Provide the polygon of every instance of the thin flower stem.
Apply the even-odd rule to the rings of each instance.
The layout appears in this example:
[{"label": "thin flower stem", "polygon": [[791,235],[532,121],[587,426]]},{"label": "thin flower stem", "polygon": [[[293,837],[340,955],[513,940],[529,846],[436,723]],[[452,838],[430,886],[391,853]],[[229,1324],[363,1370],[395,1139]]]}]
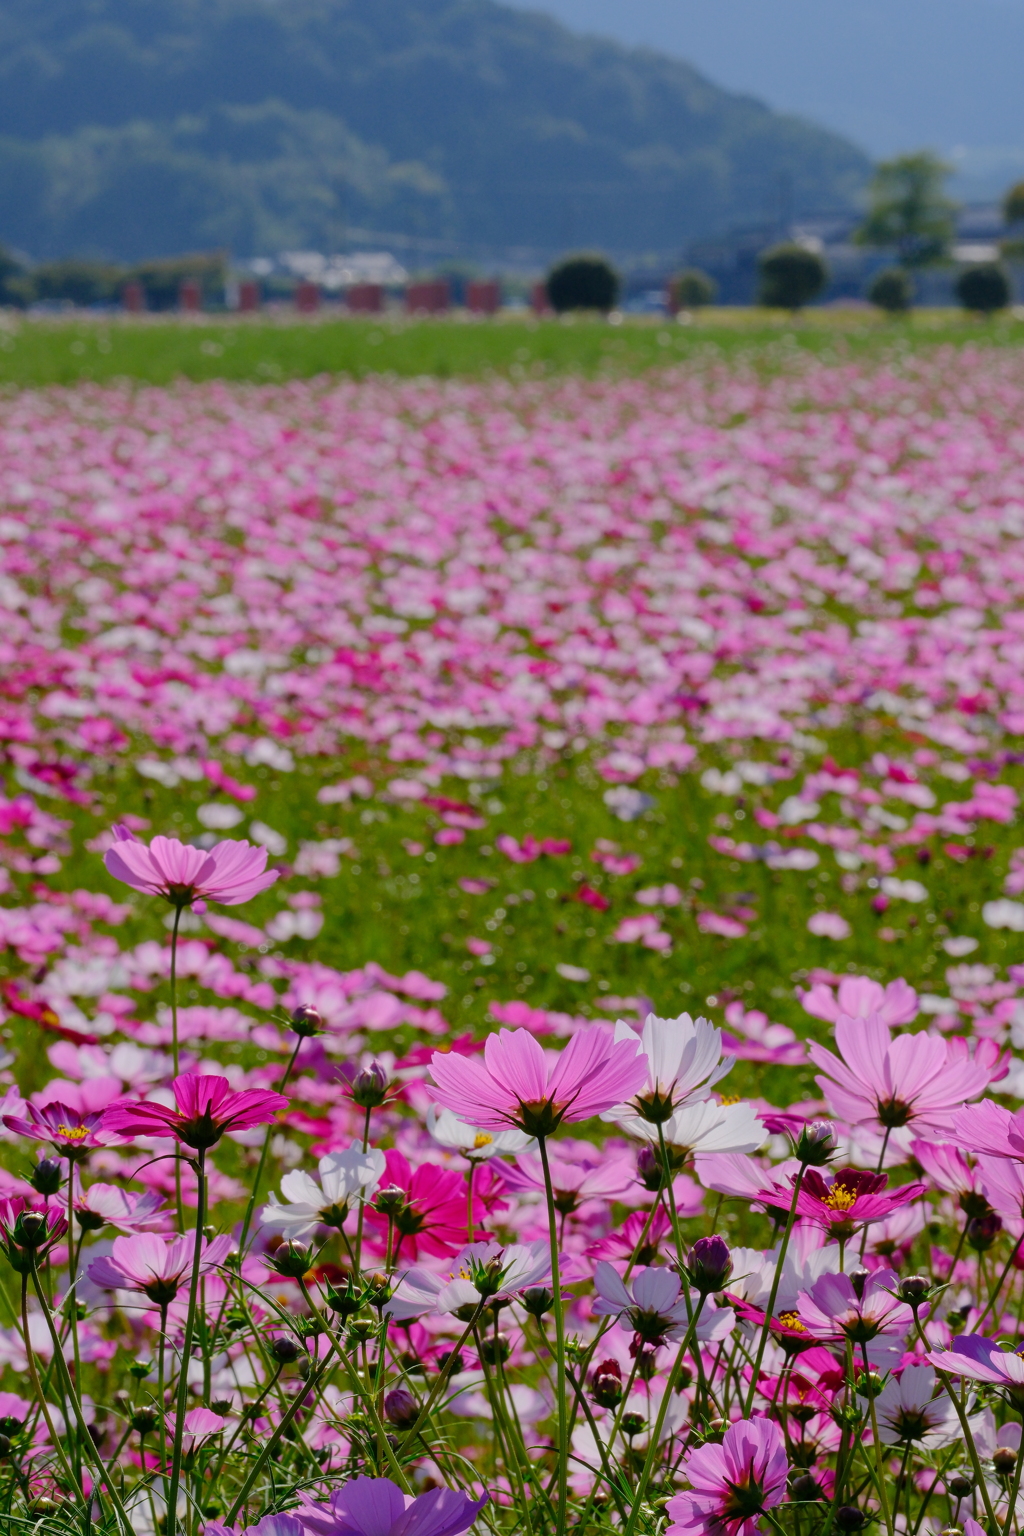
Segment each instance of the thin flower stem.
[{"label": "thin flower stem", "polygon": [[974,1331],[980,1333],[984,1322],[1001,1292],[1011,1268],[1020,1251],[1022,1243],[1024,1243],[1024,1231],[1017,1240],[1011,1253],[990,1295],[984,1310],[973,1325]]},{"label": "thin flower stem", "polygon": [[61,1441],[56,1434],[49,1407],[38,1376],[34,1353],[31,1345],[27,1311],[28,1271],[22,1273],[22,1302],[21,1306],[22,1326],[30,1381],[37,1402],[41,1410],[52,1443],[60,1459],[68,1482],[77,1487],[79,1498],[85,1502],[80,1480],[76,1480]]},{"label": "thin flower stem", "polygon": [[565,1367],[565,1341],[564,1312],[562,1303],[556,1216],[552,1181],[545,1136],[537,1137],[543,1172],[549,1231],[554,1316],[555,1320],[556,1344],[555,1378],[558,1432],[558,1458],[556,1512],[556,1536],[564,1536],[567,1527],[568,1505],[568,1446],[567,1442],[568,1414]]},{"label": "thin flower stem", "polygon": [[793,1194],[767,1304],[757,1352],[753,1365],[750,1388],[743,1416],[749,1418],[752,1410],[762,1363],[770,1331],[770,1325],[774,1311],[791,1234],[795,1219],[800,1191],[807,1164],[801,1163],[794,1181]]},{"label": "thin flower stem", "polygon": [[631,1536],[644,1499],[657,1456],[665,1421],[685,1355],[692,1345],[701,1314],[706,1300],[706,1295],[702,1293],[693,1312],[666,1384],[654,1429],[650,1435],[647,1452],[633,1501],[633,1506],[625,1531],[625,1536]]},{"label": "thin flower stem", "polygon": [[189,1299],[180,1362],[171,1468],[168,1489],[166,1520],[166,1536],[174,1536],[177,1529],[177,1498],[181,1476],[184,1423],[188,1399],[188,1372],[195,1326],[206,1210],[206,1193],[205,1148],[199,1148],[197,1159],[198,1200]]},{"label": "thin flower stem", "polygon": [[1016,1460],[1011,1487],[1009,1491],[1008,1498],[1006,1521],[1003,1527],[1002,1536],[1010,1536],[1011,1529],[1016,1511],[1017,1501],[1020,1488],[1022,1469],[1024,1465],[1024,1454],[1019,1450]]},{"label": "thin flower stem", "polygon": [[[244,1218],[239,1243],[239,1254],[244,1256],[246,1244],[264,1172],[272,1137],[276,1126],[272,1123],[268,1125]],[[284,1075],[276,1091],[283,1094],[291,1075],[299,1051],[304,1039],[300,1036],[288,1062]]]},{"label": "thin flower stem", "polygon": [[[180,922],[183,906],[179,903],[175,903],[171,942],[170,986],[172,1025],[172,1061],[174,1078],[179,1076],[179,1062],[178,1012],[177,1005],[177,951]],[[184,1233],[185,1225],[181,1181],[181,1168],[179,1159],[175,1158],[174,1168],[175,1178],[175,1201],[179,1233]]]},{"label": "thin flower stem", "polygon": [[[961,1426],[977,1485],[982,1497],[992,1533],[999,1529],[999,1524],[993,1508],[987,1484],[984,1478],[977,1450],[964,1406],[953,1389],[950,1377],[945,1371],[936,1366],[935,1373],[951,1401]],[[918,1308],[913,1309],[915,1329],[926,1350],[930,1347],[921,1323]]]}]

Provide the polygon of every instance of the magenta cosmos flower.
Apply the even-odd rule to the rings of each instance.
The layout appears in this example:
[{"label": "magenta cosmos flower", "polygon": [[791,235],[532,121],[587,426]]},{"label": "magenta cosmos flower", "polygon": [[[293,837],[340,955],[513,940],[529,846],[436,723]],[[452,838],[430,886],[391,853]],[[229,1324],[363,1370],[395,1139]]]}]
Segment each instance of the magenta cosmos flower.
[{"label": "magenta cosmos flower", "polygon": [[909,1184],[887,1191],[888,1175],[848,1167],[835,1170],[806,1169],[797,1200],[797,1214],[828,1228],[830,1240],[847,1240],[859,1225],[885,1219],[895,1210],[915,1200],[926,1192],[922,1183]]},{"label": "magenta cosmos flower", "polygon": [[709,1443],[690,1451],[683,1462],[683,1470],[692,1487],[668,1501],[666,1508],[672,1522],[664,1536],[697,1536],[751,1536],[760,1529],[759,1515],[781,1502],[785,1494],[788,1465],[783,1437],[778,1424],[766,1418],[736,1421],[727,1429],[720,1445]]},{"label": "magenta cosmos flower", "polygon": [[417,1497],[406,1495],[390,1479],[359,1476],[332,1493],[329,1506],[304,1502],[297,1515],[308,1536],[459,1536],[469,1529],[488,1500],[486,1495],[477,1502],[461,1491],[439,1487]]},{"label": "magenta cosmos flower", "polygon": [[233,906],[245,902],[269,887],[278,877],[278,871],[266,871],[267,849],[244,841],[223,840],[207,851],[168,837],[155,836],[147,848],[127,827],[116,825],[111,830],[116,841],[104,856],[105,867],[114,877],[137,890],[164,897],[177,907],[184,907],[199,898]]},{"label": "magenta cosmos flower", "polygon": [[953,1112],[985,1090],[992,1074],[984,1064],[958,1056],[951,1062],[949,1044],[940,1037],[924,1034],[891,1036],[890,1029],[878,1014],[863,1018],[839,1017],[834,1030],[839,1057],[815,1042],[809,1045],[809,1055],[824,1074],[816,1079],[834,1113],[849,1123],[876,1123],[889,1130],[912,1123],[917,1128],[949,1133]]},{"label": "magenta cosmos flower", "polygon": [[204,1149],[213,1145],[227,1132],[240,1131],[271,1122],[277,1113],[287,1107],[289,1101],[284,1095],[268,1090],[233,1091],[227,1079],[216,1075],[181,1074],[172,1083],[176,1104],[174,1108],[155,1102],[123,1100],[111,1105],[104,1111],[103,1128],[128,1140],[137,1136],[174,1137],[192,1148]]},{"label": "magenta cosmos flower", "polygon": [[[895,1295],[900,1279],[892,1269],[881,1269],[873,1272],[831,1273],[822,1275],[808,1291],[801,1291],[798,1300],[798,1316],[808,1332],[818,1339],[840,1342],[848,1339],[856,1345],[864,1345],[880,1334],[905,1334],[913,1320],[912,1309]],[[921,1316],[927,1315],[922,1307]]]},{"label": "magenta cosmos flower", "polygon": [[988,1383],[1004,1388],[1018,1405],[1024,1403],[1024,1355],[1021,1350],[1002,1350],[998,1343],[979,1334],[954,1336],[949,1349],[934,1350],[925,1357],[930,1364],[950,1375]]},{"label": "magenta cosmos flower", "polygon": [[96,1134],[103,1120],[103,1112],[83,1113],[55,1100],[41,1108],[31,1104],[26,1105],[25,1116],[3,1116],[3,1124],[16,1134],[30,1139],[50,1142],[56,1152],[72,1161],[80,1160],[88,1150],[102,1144]]},{"label": "magenta cosmos flower", "polygon": [[648,1083],[648,1060],[638,1052],[636,1037],[616,1042],[609,1030],[592,1025],[573,1036],[562,1054],[553,1061],[527,1029],[501,1030],[487,1038],[482,1059],[435,1051],[430,1064],[439,1103],[483,1130],[502,1130],[513,1124],[533,1136],[549,1136],[563,1120],[576,1123],[593,1117],[628,1099]]},{"label": "magenta cosmos flower", "polygon": [[[166,1307],[173,1302],[183,1281],[191,1272],[195,1242],[191,1233],[167,1240],[157,1234],[145,1233],[133,1236],[115,1238],[110,1255],[95,1259],[88,1268],[88,1278],[103,1289],[139,1291],[159,1306]],[[204,1240],[200,1261],[201,1274],[223,1263],[233,1246],[232,1238],[225,1233],[209,1241]]]},{"label": "magenta cosmos flower", "polygon": [[955,1115],[953,1123],[956,1141],[964,1150],[993,1157],[1024,1159],[1024,1111],[1013,1112],[991,1100],[978,1104],[966,1106]]},{"label": "magenta cosmos flower", "polygon": [[[365,1207],[365,1218],[370,1228],[382,1235],[387,1232],[389,1222],[393,1223],[395,1239],[394,1258],[401,1252],[403,1257],[416,1260],[423,1254],[443,1257],[465,1245],[467,1230],[467,1185],[463,1172],[425,1163],[412,1170],[408,1160],[394,1148],[384,1153],[385,1165],[375,1203]],[[473,1221],[478,1225],[486,1216],[482,1205],[474,1198]]]}]

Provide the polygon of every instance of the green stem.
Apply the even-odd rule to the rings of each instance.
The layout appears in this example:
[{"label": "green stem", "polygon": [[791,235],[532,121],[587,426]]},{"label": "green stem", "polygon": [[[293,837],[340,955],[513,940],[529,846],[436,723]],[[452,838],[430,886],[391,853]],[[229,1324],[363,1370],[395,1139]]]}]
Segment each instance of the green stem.
[{"label": "green stem", "polygon": [[632,1536],[658,1453],[665,1421],[683,1360],[693,1341],[700,1316],[706,1300],[706,1295],[702,1293],[691,1317],[668,1379],[653,1431],[650,1435],[647,1452],[638,1485],[634,1497],[632,1510],[626,1526],[625,1536]]},{"label": "green stem", "polygon": [[[272,1136],[276,1127],[272,1123],[267,1129],[249,1200],[246,1210],[239,1242],[239,1255],[243,1256],[266,1163]],[[299,1051],[304,1039],[300,1036],[289,1060],[283,1078],[275,1091],[283,1094],[292,1072]]]},{"label": "green stem", "polygon": [[552,1181],[545,1137],[540,1135],[537,1139],[543,1170],[548,1221],[556,1340],[555,1380],[558,1426],[558,1471],[556,1509],[556,1536],[564,1536],[567,1526],[568,1504],[568,1455],[567,1430],[568,1410],[566,1388],[564,1311],[562,1303],[556,1216]]},{"label": "green stem", "polygon": [[[990,1531],[994,1533],[999,1530],[999,1524],[992,1505],[988,1487],[983,1474],[977,1450],[964,1407],[952,1387],[950,1376],[943,1370],[935,1366],[935,1373],[950,1399],[961,1426],[978,1489],[982,1496],[990,1526]],[[927,1352],[930,1347],[921,1324],[918,1310],[915,1306],[913,1313],[916,1331]]]},{"label": "green stem", "polygon": [[[170,979],[172,1025],[172,1061],[174,1078],[178,1077],[180,1068],[179,1063],[178,1016],[177,1001],[177,948],[180,922],[183,909],[181,904],[175,904],[171,941],[171,956]],[[180,1160],[175,1157],[175,1198],[179,1233],[184,1233],[185,1227],[181,1182],[181,1173]]]},{"label": "green stem", "polygon": [[743,1417],[750,1418],[759,1378],[760,1370],[766,1348],[788,1247],[794,1222],[803,1178],[807,1165],[802,1162],[794,1181],[793,1194],[766,1309],[756,1357],[753,1364],[750,1388]]},{"label": "green stem", "polygon": [[188,1372],[195,1326],[206,1209],[205,1148],[200,1148],[197,1157],[198,1200],[192,1270],[184,1336],[180,1361],[171,1469],[168,1490],[166,1518],[166,1536],[175,1536],[177,1528],[177,1498],[181,1476],[184,1423],[188,1399]]}]

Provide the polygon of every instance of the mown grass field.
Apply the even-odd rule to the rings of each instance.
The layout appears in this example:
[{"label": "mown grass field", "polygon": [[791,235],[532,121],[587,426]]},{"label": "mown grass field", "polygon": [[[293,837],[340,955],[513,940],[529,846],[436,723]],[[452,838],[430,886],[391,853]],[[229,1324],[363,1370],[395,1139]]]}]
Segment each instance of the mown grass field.
[{"label": "mown grass field", "polygon": [[289,311],[252,318],[21,317],[10,311],[0,315],[0,384],[25,387],[130,378],[163,385],[177,379],[273,382],[332,373],[358,378],[374,374],[482,377],[495,372],[515,379],[550,374],[636,373],[693,357],[750,355],[766,365],[785,360],[794,349],[830,360],[867,358],[888,350],[970,342],[1009,347],[1024,342],[1024,322],[1010,312],[987,322],[952,310],[923,310],[897,321],[860,309],[813,310],[795,317],[761,310],[713,309],[679,322],[657,317],[625,317],[619,325],[594,318],[541,319],[520,314],[482,322],[465,318],[409,319],[399,314],[367,319],[322,317],[299,322]]}]

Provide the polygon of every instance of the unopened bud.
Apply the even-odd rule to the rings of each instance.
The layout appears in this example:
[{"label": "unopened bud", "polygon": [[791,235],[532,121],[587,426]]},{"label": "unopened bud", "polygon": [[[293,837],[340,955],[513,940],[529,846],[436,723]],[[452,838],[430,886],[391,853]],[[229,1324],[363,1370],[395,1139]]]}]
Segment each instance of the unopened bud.
[{"label": "unopened bud", "polygon": [[310,1038],[322,1032],[323,1028],[323,1019],[318,1009],[312,1004],[301,1004],[292,1013],[289,1027],[301,1038]]},{"label": "unopened bud", "polygon": [[640,1413],[630,1412],[622,1415],[620,1427],[623,1433],[630,1439],[642,1432],[646,1424],[646,1417]]},{"label": "unopened bud", "polygon": [[329,1281],[326,1290],[326,1301],[331,1310],[344,1319],[354,1315],[358,1312],[362,1304],[362,1295],[361,1288],[355,1285],[352,1275],[348,1274],[345,1278],[343,1286],[336,1285]]},{"label": "unopened bud", "polygon": [[351,1098],[359,1107],[372,1109],[381,1105],[386,1098],[389,1085],[388,1075],[384,1067],[376,1059],[369,1067],[356,1070],[350,1068],[343,1073],[348,1080]]},{"label": "unopened bud", "polygon": [[480,1341],[479,1350],[481,1359],[488,1365],[504,1364],[508,1360],[511,1353],[511,1342],[508,1335],[502,1332],[483,1337]]},{"label": "unopened bud", "polygon": [[20,1247],[30,1250],[38,1248],[48,1238],[50,1227],[46,1213],[41,1211],[24,1211],[16,1219],[12,1233],[13,1241]]},{"label": "unopened bud", "polygon": [[663,1170],[661,1162],[651,1146],[644,1146],[638,1151],[636,1163],[638,1176],[645,1189],[653,1193],[661,1189],[663,1175]]},{"label": "unopened bud", "polygon": [[10,1415],[0,1416],[0,1433],[9,1438],[13,1438],[22,1431],[24,1420]]},{"label": "unopened bud", "polygon": [[910,1275],[899,1282],[898,1293],[900,1300],[916,1309],[927,1299],[931,1291],[931,1283],[928,1278],[920,1275]]},{"label": "unopened bud", "polygon": [[1010,1476],[1015,1470],[1018,1458],[1018,1452],[1009,1447],[1000,1447],[995,1450],[992,1459],[994,1469],[999,1476]]},{"label": "unopened bud", "polygon": [[48,1196],[58,1192],[63,1182],[63,1164],[61,1159],[54,1157],[44,1157],[39,1159],[29,1177],[29,1181],[34,1189],[40,1194]]},{"label": "unopened bud", "polygon": [[400,1429],[407,1429],[415,1423],[419,1413],[418,1405],[414,1396],[406,1388],[398,1387],[384,1394],[384,1415],[389,1423]]},{"label": "unopened bud", "polygon": [[794,1477],[790,1484],[790,1493],[791,1499],[797,1502],[806,1502],[818,1500],[822,1497],[822,1490],[813,1476],[805,1472]]},{"label": "unopened bud", "polygon": [[278,1364],[283,1365],[291,1364],[299,1357],[301,1350],[295,1340],[286,1336],[281,1336],[274,1339],[270,1345],[269,1351],[272,1357]]},{"label": "unopened bud", "polygon": [[313,1262],[313,1253],[312,1249],[297,1241],[282,1242],[268,1259],[269,1264],[277,1273],[289,1278],[300,1279],[309,1271]]},{"label": "unopened bud", "polygon": [[152,1362],[137,1360],[132,1362],[128,1369],[129,1374],[136,1380],[142,1380],[152,1372]]},{"label": "unopened bud", "polygon": [[796,1140],[795,1152],[797,1157],[803,1165],[817,1167],[824,1166],[836,1152],[837,1143],[835,1129],[831,1122],[823,1119],[807,1123]]},{"label": "unopened bud", "polygon": [[539,1286],[526,1289],[522,1295],[522,1300],[525,1310],[531,1315],[539,1319],[551,1310],[555,1301],[554,1293],[546,1287]]},{"label": "unopened bud", "polygon": [[399,1186],[395,1184],[391,1184],[378,1191],[373,1203],[375,1210],[386,1216],[397,1216],[404,1208],[407,1202],[406,1192]]},{"label": "unopened bud", "polygon": [[690,1251],[686,1271],[694,1287],[703,1295],[721,1290],[727,1283],[732,1273],[733,1265],[728,1246],[722,1237],[714,1235],[696,1241]]},{"label": "unopened bud", "polygon": [[857,1299],[862,1301],[869,1276],[869,1272],[865,1269],[857,1269],[850,1272],[848,1277]]},{"label": "unopened bud", "polygon": [[142,1435],[149,1434],[156,1426],[158,1422],[158,1414],[156,1409],[151,1407],[143,1407],[136,1410],[132,1415],[130,1421],[132,1429]]},{"label": "unopened bud", "polygon": [[602,1362],[595,1368],[592,1378],[591,1388],[593,1400],[601,1407],[610,1408],[616,1407],[623,1397],[623,1387],[620,1367],[613,1358]]},{"label": "unopened bud", "polygon": [[964,1472],[959,1472],[946,1479],[946,1485],[948,1492],[958,1499],[966,1498],[971,1493],[973,1486],[973,1479]]},{"label": "unopened bud", "polygon": [[1002,1219],[993,1211],[983,1216],[973,1218],[967,1223],[966,1236],[968,1244],[979,1253],[984,1252],[992,1247],[1003,1227]]},{"label": "unopened bud", "polygon": [[840,1530],[847,1533],[857,1532],[861,1530],[866,1523],[867,1518],[861,1510],[853,1506],[841,1506],[836,1510],[835,1523]]}]

